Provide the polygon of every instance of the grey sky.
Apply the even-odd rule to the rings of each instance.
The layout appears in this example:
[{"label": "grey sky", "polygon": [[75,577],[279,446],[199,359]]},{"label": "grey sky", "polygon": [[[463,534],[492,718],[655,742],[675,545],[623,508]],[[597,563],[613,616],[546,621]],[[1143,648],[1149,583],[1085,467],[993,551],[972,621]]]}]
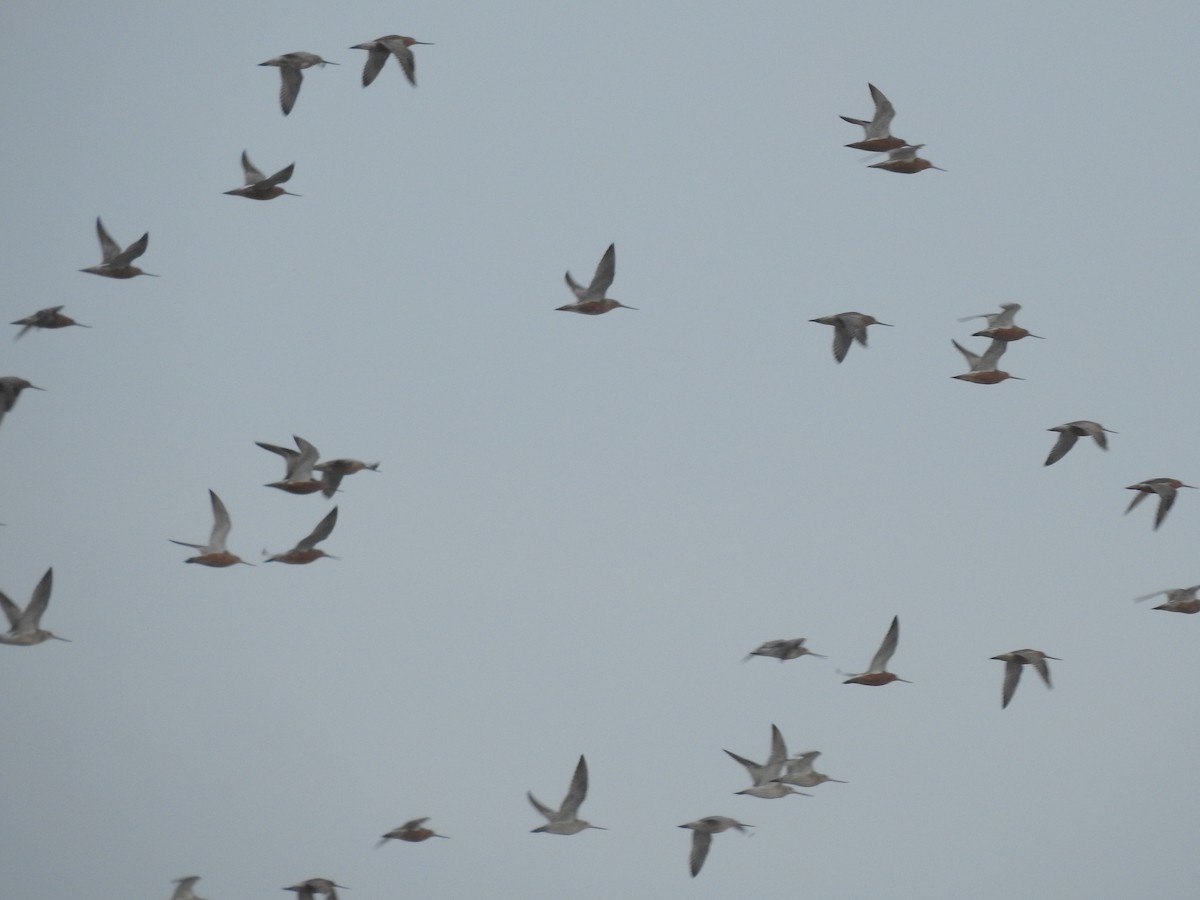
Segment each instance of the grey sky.
[{"label": "grey sky", "polygon": [[[1158,533],[1150,501],[1123,518],[1129,484],[1160,475],[1200,484],[1190,353],[1200,322],[1196,299],[1195,42],[1200,16],[1193,4],[751,3],[407,3],[57,3],[13,2],[0,9],[4,323],[52,305],[92,327],[1,338],[0,372],[37,383],[0,425],[0,588],[22,605],[48,566],[56,578],[44,625],[74,642],[1,649],[6,897],[169,897],[171,879],[195,873],[210,900],[269,897],[305,876],[330,876],[368,898],[779,896],[947,898],[1183,896],[1195,886],[1197,620],[1130,603],[1137,594],[1196,583],[1200,491],[1185,491]],[[231,550],[252,562],[292,546],[332,505],[267,489],[281,466],[253,442],[291,444],[291,435],[382,466],[343,481],[338,527],[322,546],[341,561],[202,570],[166,539],[204,540],[213,488],[232,513]],[[733,795],[748,779],[721,750],[764,759],[773,722],[794,752],[823,750],[818,769],[848,782],[772,802]],[[962,317],[1005,302],[1024,304],[1018,321],[1047,340],[1014,343],[1002,367],[1026,379],[988,387],[951,380],[965,368],[950,339],[983,350]],[[867,169],[842,115],[869,117],[871,81],[896,104],[895,130],[947,171],[901,176]],[[591,771],[583,818],[610,829],[566,837],[528,834],[543,821],[523,794],[558,803],[581,752]],[[586,282],[610,242],[617,245],[613,296],[634,307],[594,318],[565,314],[564,269]],[[123,246],[150,231],[145,277],[122,283],[76,272],[97,262],[96,215]],[[391,32],[418,37],[416,90],[392,63],[364,90],[357,44]],[[1053,692],[1029,675],[1002,712],[1000,653],[1027,646],[1055,655]],[[755,824],[753,837],[724,832],[693,882],[682,823],[716,813]],[[829,329],[808,319],[858,309],[891,323],[835,365]],[[279,114],[277,71],[256,63],[298,49],[341,64],[308,71],[292,115]],[[836,670],[862,672],[895,614],[903,630],[891,669],[914,684],[843,686]],[[222,195],[241,183],[241,151],[269,174],[295,161],[290,196],[262,203]],[[1083,417],[1116,429],[1108,454],[1086,442],[1046,469],[1052,426]],[[763,640],[802,635],[827,659],[739,661]],[[453,840],[372,848],[381,833],[420,815]]]}]

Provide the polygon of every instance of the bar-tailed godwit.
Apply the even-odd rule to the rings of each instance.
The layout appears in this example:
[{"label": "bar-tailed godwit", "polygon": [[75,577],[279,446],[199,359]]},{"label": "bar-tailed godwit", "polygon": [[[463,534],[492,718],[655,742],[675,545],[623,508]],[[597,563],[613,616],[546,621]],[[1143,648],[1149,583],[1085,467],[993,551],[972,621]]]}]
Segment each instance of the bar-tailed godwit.
[{"label": "bar-tailed godwit", "polygon": [[1200,591],[1200,585],[1185,588],[1169,589],[1160,591],[1134,598],[1134,602],[1141,602],[1162,595],[1167,596],[1167,601],[1153,609],[1188,614],[1194,614],[1200,612],[1200,599],[1197,599],[1197,591]]},{"label": "bar-tailed godwit", "polygon": [[615,244],[611,244],[605,252],[595,271],[593,278],[586,289],[574,281],[568,269],[565,275],[566,283],[577,299],[576,303],[558,307],[557,311],[570,311],[587,315],[600,315],[618,307],[630,309],[637,309],[624,305],[620,301],[604,296],[615,278]]},{"label": "bar-tailed godwit", "polygon": [[987,327],[974,333],[973,336],[983,336],[1008,342],[1019,340],[1025,337],[1042,338],[1033,334],[1026,329],[1015,324],[1015,315],[1021,308],[1021,304],[1011,303],[1000,304],[1002,312],[973,315],[959,318],[960,322],[981,318],[987,320]]},{"label": "bar-tailed godwit", "polygon": [[114,241],[103,226],[101,218],[97,216],[96,225],[97,233],[102,252],[102,262],[98,265],[78,270],[80,271],[118,279],[127,279],[142,275],[152,276],[152,274],[132,265],[132,261],[144,254],[148,245],[148,232],[123,250]]},{"label": "bar-tailed godwit", "polygon": [[902,174],[915,174],[927,169],[946,170],[934,165],[928,160],[918,156],[917,152],[926,145],[919,145],[905,146],[890,151],[888,160],[870,165],[870,167]]},{"label": "bar-tailed godwit", "polygon": [[527,792],[528,801],[547,819],[547,824],[530,830],[534,833],[544,833],[560,835],[572,835],[586,829],[608,830],[598,826],[593,825],[577,817],[578,809],[586,797],[588,786],[588,771],[585,758],[581,754],[568,791],[559,809],[555,810],[548,807],[537,800],[531,792]]},{"label": "bar-tailed godwit", "polygon": [[677,827],[693,830],[692,846],[689,859],[690,876],[695,877],[701,869],[709,852],[713,835],[732,828],[744,833],[746,828],[754,827],[725,816],[709,816]]},{"label": "bar-tailed godwit", "polygon": [[35,588],[27,606],[22,610],[4,593],[0,591],[0,604],[11,628],[6,634],[0,634],[0,643],[21,646],[29,646],[39,644],[50,639],[70,642],[40,627],[40,620],[48,605],[52,588],[52,567],[44,575]]},{"label": "bar-tailed godwit", "polygon": [[782,773],[787,754],[786,746],[781,733],[777,726],[772,723],[770,754],[766,763],[759,764],[727,750],[723,751],[744,767],[753,780],[752,787],[735,793],[765,799],[776,799],[792,794],[809,795],[796,791],[787,784],[780,783],[776,780]]},{"label": "bar-tailed godwit", "polygon": [[383,835],[376,848],[381,847],[389,840],[394,839],[409,842],[422,842],[430,838],[447,838],[449,836],[438,834],[429,828],[423,827],[423,823],[428,821],[430,817],[421,817],[407,822]]},{"label": "bar-tailed godwit", "polygon": [[295,164],[290,164],[270,176],[266,176],[251,163],[246,152],[242,151],[241,162],[244,172],[244,186],[223,193],[258,200],[269,200],[285,194],[292,196],[301,196],[288,191],[278,185],[288,181],[292,176]]},{"label": "bar-tailed godwit", "polygon": [[1060,660],[1038,650],[1022,649],[991,657],[995,660],[1004,661],[1006,665],[1002,696],[1002,708],[1006,708],[1015,693],[1024,665],[1031,665],[1035,668],[1048,688],[1052,687],[1050,673],[1046,663],[1047,659]]},{"label": "bar-tailed godwit", "polygon": [[794,639],[782,639],[766,641],[746,656],[743,661],[747,661],[755,656],[778,658],[781,662],[794,659],[804,655],[811,655],[818,658],[827,658],[823,655],[818,654],[804,647],[806,641],[804,637]]},{"label": "bar-tailed godwit", "polygon": [[411,85],[416,86],[415,59],[410,47],[414,45],[433,45],[404,35],[388,35],[358,45],[354,45],[350,48],[367,50],[368,54],[362,74],[363,87],[370,85],[381,71],[390,55],[394,55]]},{"label": "bar-tailed godwit", "polygon": [[1086,420],[1077,420],[1047,429],[1049,431],[1058,432],[1059,436],[1043,465],[1048,466],[1062,459],[1075,444],[1079,437],[1091,436],[1101,449],[1107,450],[1107,442],[1106,433],[1116,433],[1105,428],[1097,422]]},{"label": "bar-tailed godwit", "polygon": [[1148,494],[1157,494],[1159,498],[1159,505],[1155,517],[1153,528],[1157,530],[1174,503],[1178,488],[1186,488],[1195,489],[1195,486],[1187,485],[1177,479],[1161,477],[1147,480],[1127,487],[1126,489],[1133,490],[1138,492],[1130,503],[1125,512],[1126,515],[1143,500]]},{"label": "bar-tailed godwit", "polygon": [[295,104],[303,79],[302,70],[317,65],[323,67],[330,64],[339,65],[323,59],[319,55],[308,52],[299,51],[282,54],[258,65],[279,67],[281,78],[281,86],[279,98],[284,116],[289,114]]},{"label": "bar-tailed godwit", "polygon": [[891,327],[888,323],[883,323],[870,315],[852,311],[809,320],[815,323],[834,326],[834,334],[832,350],[836,362],[841,363],[846,356],[853,340],[867,347],[867,328],[871,325],[880,325]]},{"label": "bar-tailed godwit", "polygon": [[306,564],[323,557],[338,559],[320,549],[315,549],[315,545],[326,539],[331,533],[337,521],[338,508],[334,507],[318,524],[309,535],[297,543],[295,547],[285,553],[267,556],[266,562],[276,561],[291,564]]},{"label": "bar-tailed godwit", "polygon": [[1007,372],[997,369],[998,360],[1006,352],[1007,343],[1001,340],[993,339],[982,356],[973,353],[952,340],[953,344],[965,358],[970,368],[969,372],[951,377],[956,379],[978,384],[996,384],[1010,378],[1018,380],[1022,379]]},{"label": "bar-tailed godwit", "polygon": [[199,545],[168,539],[173,543],[202,551],[199,555],[189,558],[185,562],[198,564],[211,567],[226,567],[241,563],[251,565],[230,552],[226,548],[227,537],[231,529],[231,519],[225,506],[218,496],[210,488],[209,492],[214,522],[208,545]]},{"label": "bar-tailed godwit", "polygon": [[884,639],[872,660],[867,672],[854,675],[843,682],[874,686],[886,685],[894,681],[902,681],[906,683],[911,683],[886,670],[889,662],[897,647],[899,634],[898,616],[895,616]]},{"label": "bar-tailed godwit", "polygon": [[869,121],[843,116],[839,117],[845,121],[863,127],[865,133],[864,140],[844,145],[850,148],[873,152],[886,152],[906,146],[906,141],[890,134],[890,125],[895,113],[893,105],[877,87],[869,83],[868,85],[875,108],[873,119]]},{"label": "bar-tailed godwit", "polygon": [[10,324],[23,326],[13,340],[19,339],[32,329],[56,329],[71,326],[90,328],[91,326],[80,323],[72,318],[60,313],[64,306],[60,305],[42,309],[33,314],[13,322]]}]

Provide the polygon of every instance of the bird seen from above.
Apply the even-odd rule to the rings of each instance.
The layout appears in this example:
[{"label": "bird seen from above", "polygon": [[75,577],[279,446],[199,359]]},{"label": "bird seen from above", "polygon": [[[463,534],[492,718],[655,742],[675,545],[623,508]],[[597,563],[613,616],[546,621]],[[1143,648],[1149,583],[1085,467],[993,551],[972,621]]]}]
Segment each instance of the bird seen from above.
[{"label": "bird seen from above", "polygon": [[1125,489],[1138,491],[1124,513],[1128,514],[1147,496],[1151,494],[1158,494],[1159,502],[1152,529],[1157,530],[1162,523],[1175,501],[1178,488],[1185,488],[1196,489],[1195,486],[1188,485],[1177,479],[1162,477],[1149,479],[1129,486]]},{"label": "bird seen from above", "polygon": [[272,66],[280,68],[281,86],[279,96],[280,103],[284,116],[288,115],[294,106],[303,80],[302,70],[317,65],[322,66],[339,64],[325,60],[318,55],[310,52],[297,51],[283,54],[259,64],[261,66]]},{"label": "bird seen from above", "polygon": [[390,54],[394,56],[411,85],[416,86],[415,57],[410,47],[414,45],[433,45],[404,35],[389,35],[353,46],[349,49],[361,49],[367,51],[368,55],[362,74],[362,83],[365,88],[373,82],[385,65]]},{"label": "bird seen from above", "polygon": [[835,327],[832,350],[836,362],[840,363],[844,360],[853,341],[857,341],[862,347],[867,347],[867,328],[871,325],[880,325],[893,327],[887,323],[881,322],[871,315],[852,311],[808,320],[811,322]]},{"label": "bird seen from above", "polygon": [[1020,679],[1024,666],[1031,665],[1035,668],[1048,688],[1052,687],[1049,669],[1046,663],[1047,659],[1059,660],[1059,658],[1049,656],[1040,650],[1022,649],[992,657],[992,659],[1005,662],[1006,666],[1002,695],[1002,708],[1007,708],[1014,694]]}]

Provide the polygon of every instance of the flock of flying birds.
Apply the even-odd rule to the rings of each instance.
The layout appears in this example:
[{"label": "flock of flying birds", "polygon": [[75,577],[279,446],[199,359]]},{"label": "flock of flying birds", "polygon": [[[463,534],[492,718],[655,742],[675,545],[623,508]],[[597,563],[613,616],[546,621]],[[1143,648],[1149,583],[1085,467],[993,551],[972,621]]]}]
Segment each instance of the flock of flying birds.
[{"label": "flock of flying birds", "polygon": [[[819,750],[789,756],[779,727],[772,725],[769,755],[762,765],[728,750],[724,751],[748,772],[753,784],[737,794],[764,799],[778,799],[827,782],[845,783],[814,770]],[[313,443],[295,436],[296,449],[259,442],[258,446],[285,459],[284,478],[266,485],[296,495],[319,493],[331,499],[345,476],[378,469],[379,464],[344,458],[323,461]],[[972,335],[991,340],[981,355],[952,340],[970,370],[953,378],[990,386],[1017,377],[997,367],[1009,344],[1034,335],[1014,322],[1021,305],[1006,302],[1000,312],[964,317],[985,319],[986,327]],[[878,87],[868,85],[876,110],[871,120],[840,117],[864,128],[864,140],[845,145],[853,149],[888,153],[888,159],[871,167],[907,175],[937,167],[917,154],[924,144],[911,144],[890,134],[895,108]],[[23,610],[0,591],[0,602],[11,629],[0,637],[0,643],[27,646],[64,639],[39,626],[52,592],[53,569],[46,571]],[[588,766],[581,754],[567,792],[557,809],[544,805],[530,791],[526,798],[547,821],[532,832],[561,835],[602,828],[577,816],[588,791]],[[557,309],[595,316],[626,305],[606,295],[615,277],[615,245],[607,247],[588,286],[582,286],[567,272],[564,279],[577,301]],[[226,549],[232,520],[219,495],[209,490],[213,524],[207,544],[171,541],[200,552],[184,561],[218,569],[248,563]],[[119,280],[151,274],[132,264],[148,250],[148,233],[122,249],[97,217],[96,226],[103,261],[81,271]],[[415,60],[411,46],[425,43],[403,35],[389,35],[352,47],[368,51],[361,82],[370,86],[393,55],[407,80],[415,86]],[[293,51],[260,63],[281,70],[280,104],[284,115],[292,113],[307,68],[335,64],[312,53]],[[864,313],[846,312],[810,320],[834,328],[833,357],[841,364],[855,341],[865,347],[869,325],[888,325]],[[693,877],[703,868],[714,834],[753,827],[727,816],[712,815],[679,825],[693,833],[688,866]],[[1010,704],[1025,666],[1032,666],[1050,688],[1049,655],[1039,650],[1021,649],[991,657],[1005,663],[1001,707]],[[225,193],[257,200],[269,200],[290,193],[280,186],[292,178],[294,163],[266,177],[242,152],[244,185]],[[899,640],[899,618],[894,617],[866,672],[850,675],[844,683],[877,687],[905,680],[887,670]],[[285,553],[265,554],[267,562],[306,564],[329,554],[315,546],[331,536],[339,512],[335,506],[306,537]],[[1108,429],[1094,421],[1078,420],[1048,429],[1059,434],[1044,464],[1048,466],[1060,461],[1082,436],[1106,450]],[[1173,478],[1152,478],[1128,487],[1136,492],[1127,513],[1151,493],[1160,498],[1153,528],[1159,528],[1181,487],[1193,487]],[[808,655],[825,658],[806,647],[806,638],[768,640],[748,654],[786,661]],[[30,331],[84,325],[61,313],[62,306],[53,306],[18,320],[18,340]],[[1168,600],[1155,609],[1192,614],[1199,612],[1198,586],[1160,591],[1136,598],[1141,601],[1165,594]],[[414,843],[445,837],[425,825],[429,818],[420,816],[382,835],[378,847],[392,840]],[[337,900],[338,883],[326,878],[311,878],[286,888],[302,900]],[[0,422],[25,388],[44,390],[17,376],[0,377]],[[172,900],[202,900],[193,891],[198,875],[177,879]]]}]

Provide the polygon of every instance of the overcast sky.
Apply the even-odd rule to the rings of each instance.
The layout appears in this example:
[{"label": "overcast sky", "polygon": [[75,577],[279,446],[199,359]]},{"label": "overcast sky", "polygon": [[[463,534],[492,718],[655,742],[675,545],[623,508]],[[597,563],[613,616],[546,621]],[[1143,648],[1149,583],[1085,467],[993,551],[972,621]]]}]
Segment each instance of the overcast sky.
[{"label": "overcast sky", "polygon": [[[0,588],[22,606],[49,566],[55,587],[43,625],[73,642],[0,648],[5,896],[167,899],[172,879],[196,873],[209,900],[282,897],[279,888],[314,875],[348,884],[347,899],[736,897],[1075,898],[1183,897],[1196,886],[1198,620],[1129,602],[1141,593],[1199,583],[1200,491],[1185,491],[1157,533],[1152,499],[1124,517],[1129,485],[1156,476],[1200,484],[1193,351],[1197,332],[1196,5],[1091,3],[558,3],[168,3],[11,0],[0,9],[0,189],[5,323],[54,304],[89,326],[0,338],[0,373],[33,381],[0,427]],[[293,435],[381,468],[347,478],[333,501],[266,489],[283,467],[254,441],[289,445]],[[775,801],[736,796],[749,779],[721,750],[765,760],[772,724],[839,783]],[[1027,380],[982,387],[951,379],[966,369],[950,339],[984,350],[965,316],[1020,302],[1019,322],[1045,339],[1013,343],[1001,367]],[[893,130],[946,170],[903,176],[870,169],[844,116],[871,117],[870,81],[895,103]],[[528,833],[544,822],[523,795],[558,805],[581,753],[591,768],[583,818],[609,829],[566,837]],[[205,541],[212,488],[232,513],[231,550],[259,566],[201,569],[167,539]],[[616,242],[615,297],[636,308],[591,318],[555,311]],[[148,277],[119,282],[77,272],[98,262],[97,214],[122,247],[149,230]],[[415,90],[393,62],[364,90],[358,44],[392,32],[419,38]],[[1050,692],[1030,672],[1002,711],[1000,653],[1028,646],[1056,656]],[[295,568],[260,561],[303,538],[335,503],[341,518],[323,548],[343,558]],[[257,63],[299,49],[341,64],[307,71],[292,115],[280,114],[278,71]],[[295,162],[290,196],[262,203],[222,194],[240,185],[242,150],[267,174]],[[808,319],[856,309],[888,322],[836,365],[831,330]],[[913,684],[843,686],[841,672],[863,672],[895,614],[902,631],[892,670]],[[699,878],[689,878],[687,821],[718,813],[757,827],[718,835]],[[1043,467],[1056,424],[1091,418],[1114,430],[1107,453],[1082,440],[1061,463]],[[804,635],[825,659],[740,661],[763,640]],[[381,833],[420,815],[453,840],[373,847]]]}]

